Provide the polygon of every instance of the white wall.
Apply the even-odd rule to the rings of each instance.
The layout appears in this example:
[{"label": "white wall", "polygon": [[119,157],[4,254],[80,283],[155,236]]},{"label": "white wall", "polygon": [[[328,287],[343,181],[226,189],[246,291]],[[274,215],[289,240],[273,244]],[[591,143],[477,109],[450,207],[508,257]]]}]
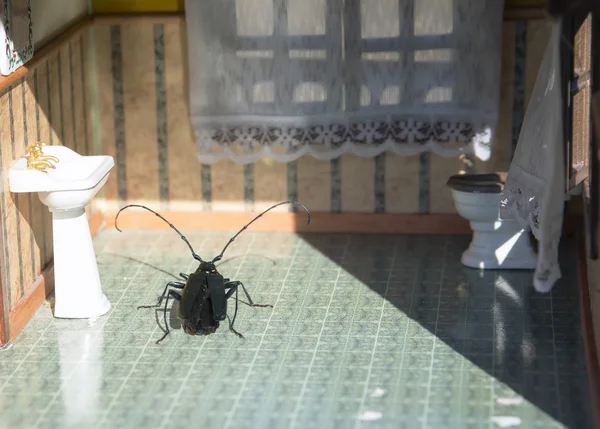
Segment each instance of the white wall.
[{"label": "white wall", "polygon": [[33,29],[34,45],[37,47],[52,38],[56,36],[75,21],[88,13],[88,0],[31,0]]}]

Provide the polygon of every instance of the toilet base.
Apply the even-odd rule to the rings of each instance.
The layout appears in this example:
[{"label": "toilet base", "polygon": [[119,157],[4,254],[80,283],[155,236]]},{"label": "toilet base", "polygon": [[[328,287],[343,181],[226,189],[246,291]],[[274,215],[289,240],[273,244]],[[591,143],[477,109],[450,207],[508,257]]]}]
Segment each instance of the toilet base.
[{"label": "toilet base", "polygon": [[515,269],[534,270],[537,265],[537,256],[530,242],[528,233],[514,220],[499,220],[495,222],[470,222],[473,233],[473,237],[469,247],[462,255],[461,263],[467,267],[481,269]]},{"label": "toilet base", "polygon": [[95,253],[84,207],[52,212],[53,227],[55,292],[54,316],[58,318],[73,318],[77,319],[94,318],[105,315],[112,306],[102,291]]}]

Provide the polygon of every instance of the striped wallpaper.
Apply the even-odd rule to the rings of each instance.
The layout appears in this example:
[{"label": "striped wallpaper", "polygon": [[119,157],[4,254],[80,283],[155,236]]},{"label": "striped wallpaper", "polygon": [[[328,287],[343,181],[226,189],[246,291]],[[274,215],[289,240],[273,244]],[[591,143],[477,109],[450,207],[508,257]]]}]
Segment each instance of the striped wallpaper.
[{"label": "striped wallpaper", "polygon": [[88,39],[87,30],[84,30],[36,65],[26,76],[0,94],[0,155],[3,183],[0,199],[0,217],[2,224],[0,231],[3,245],[0,268],[3,284],[7,285],[4,297],[6,308],[13,309],[52,259],[53,253],[51,214],[35,194],[13,194],[9,192],[8,179],[8,169],[13,161],[23,156],[27,145],[37,141],[49,144],[63,144],[83,154],[91,153],[92,139],[90,133],[88,87],[89,77],[86,71]]},{"label": "striped wallpaper", "polygon": [[[115,156],[117,165],[104,190],[102,206],[111,211],[126,203],[147,203],[165,210],[257,211],[281,199],[298,198],[314,211],[345,212],[454,213],[451,195],[445,184],[449,175],[469,168],[469,160],[450,159],[431,154],[409,157],[386,154],[371,159],[348,155],[332,161],[319,161],[309,156],[285,165],[267,159],[245,166],[226,161],[204,166],[197,161],[187,105],[186,64],[186,35],[183,19],[168,18],[164,21],[132,18],[122,22],[108,18],[95,24],[94,43],[99,149]],[[501,115],[492,157],[488,163],[476,161],[471,168],[476,171],[507,170],[548,34],[543,21],[511,21],[504,24]]]},{"label": "striped wallpaper", "polygon": [[[8,189],[7,172],[11,162],[23,155],[25,146],[37,139],[48,144],[64,144],[83,154],[100,153],[114,155],[117,164],[95,205],[111,210],[127,202],[145,202],[163,210],[184,211],[256,211],[282,199],[299,198],[314,211],[351,212],[439,213],[454,211],[451,195],[445,185],[448,176],[469,167],[463,160],[443,158],[428,154],[412,157],[385,154],[374,158],[362,158],[350,155],[326,162],[307,157],[286,165],[267,159],[245,166],[225,161],[210,166],[200,165],[197,160],[188,112],[185,64],[185,30],[182,19],[130,18],[126,21],[99,21],[67,41],[41,61],[26,76],[0,95],[0,157],[2,165],[3,185],[0,201],[1,234],[3,245],[0,257],[1,282],[6,285],[5,308],[13,309],[52,257],[51,215],[35,195],[11,194]],[[548,35],[543,22],[505,22],[504,39],[501,116],[492,158],[487,164],[476,160],[473,167],[477,172],[507,168]]]}]

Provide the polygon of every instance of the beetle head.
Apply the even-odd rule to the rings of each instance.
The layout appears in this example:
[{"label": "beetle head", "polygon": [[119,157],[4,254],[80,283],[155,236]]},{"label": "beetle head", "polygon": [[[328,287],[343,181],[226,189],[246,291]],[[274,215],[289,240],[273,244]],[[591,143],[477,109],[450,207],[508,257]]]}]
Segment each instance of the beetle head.
[{"label": "beetle head", "polygon": [[216,268],[214,263],[213,262],[205,261],[201,261],[196,271],[197,272],[212,272],[216,271]]}]

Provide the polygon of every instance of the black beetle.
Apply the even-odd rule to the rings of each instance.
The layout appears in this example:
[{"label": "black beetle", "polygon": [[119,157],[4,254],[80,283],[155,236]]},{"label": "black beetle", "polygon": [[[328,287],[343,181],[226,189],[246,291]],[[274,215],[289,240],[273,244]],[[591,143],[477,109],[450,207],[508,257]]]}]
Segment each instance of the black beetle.
[{"label": "black beetle", "polygon": [[[155,343],[159,343],[170,333],[167,319],[167,312],[169,297],[179,301],[178,319],[181,319],[184,332],[191,335],[208,335],[214,333],[219,327],[219,322],[229,319],[229,329],[239,337],[244,337],[233,328],[237,314],[238,306],[238,287],[242,288],[248,300],[246,304],[252,307],[272,307],[272,305],[264,305],[254,304],[243,283],[225,278],[219,273],[215,264],[222,259],[224,253],[230,244],[245,230],[254,222],[270,210],[285,204],[296,204],[302,207],[308,214],[307,226],[310,222],[310,212],[302,203],[295,201],[286,201],[274,205],[258,215],[234,235],[225,246],[219,255],[213,258],[211,262],[202,260],[195,252],[188,240],[175,226],[157,212],[143,205],[131,204],[120,209],[115,218],[115,226],[118,231],[122,232],[117,223],[121,212],[130,207],[138,207],[152,212],[172,228],[188,246],[194,258],[200,263],[195,272],[188,274],[180,273],[180,277],[186,282],[176,281],[171,281],[167,283],[163,292],[155,305],[139,306],[138,309],[145,308],[158,308],[165,299],[163,315],[166,329],[164,335]],[[227,312],[227,300],[235,294],[235,305],[234,314],[231,319]],[[168,288],[180,289],[181,293]]]}]

